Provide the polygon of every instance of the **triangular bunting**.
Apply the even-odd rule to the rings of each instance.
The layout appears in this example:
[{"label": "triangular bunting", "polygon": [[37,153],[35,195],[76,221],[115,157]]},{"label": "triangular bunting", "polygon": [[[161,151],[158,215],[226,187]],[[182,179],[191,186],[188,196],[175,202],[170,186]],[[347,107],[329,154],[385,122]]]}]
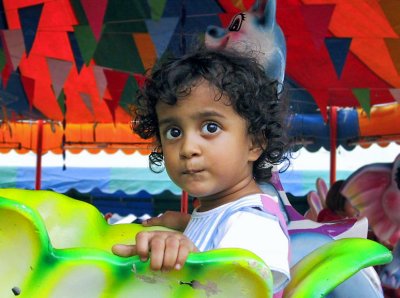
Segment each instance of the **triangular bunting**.
[{"label": "triangular bunting", "polygon": [[88,65],[94,54],[97,46],[97,43],[92,31],[90,27],[86,25],[77,25],[79,26],[74,26],[75,34],[76,39],[78,43],[80,51],[86,65]]},{"label": "triangular bunting", "polygon": [[306,25],[316,47],[318,50],[322,46],[324,38],[325,38],[328,32],[328,29],[332,15],[334,8],[335,10],[335,5],[328,4],[324,5],[301,5],[301,11],[304,17],[304,21]]},{"label": "triangular bunting", "polygon": [[148,33],[133,33],[133,38],[134,40],[144,67],[146,70],[151,69],[154,65],[157,59],[157,56],[155,48],[153,43]]},{"label": "triangular bunting", "polygon": [[132,75],[128,79],[121,98],[119,105],[125,110],[129,113],[131,108],[131,105],[135,103],[136,95],[137,89],[138,91],[138,86],[136,80]]},{"label": "triangular bunting", "polygon": [[140,89],[141,88],[144,86],[146,79],[146,77],[142,74],[133,74],[134,77]]},{"label": "triangular bunting", "polygon": [[27,55],[29,55],[31,49],[35,39],[38,26],[44,3],[41,4],[25,7],[18,10],[21,26],[22,31]]},{"label": "triangular bunting", "polygon": [[[105,32],[97,46],[94,56],[94,60],[97,65],[129,72],[144,72],[144,68],[138,52],[138,50],[132,38],[132,34],[126,34],[114,24],[107,24]],[[127,23],[129,27],[130,32],[144,32],[146,29],[145,23],[141,21],[131,22]],[[126,23],[123,23],[124,27]]]},{"label": "triangular bunting", "polygon": [[57,99],[57,101],[59,105],[60,109],[62,112],[63,116],[65,116],[66,110],[66,97],[64,91],[64,89],[62,89],[60,94]]},{"label": "triangular bunting", "polygon": [[106,103],[109,109],[113,119],[113,122],[115,122],[115,111],[117,108],[121,99],[123,91],[126,85],[127,81],[129,77],[129,74],[108,69],[104,69],[104,73],[107,80],[107,88],[112,99],[110,100],[105,100]]},{"label": "triangular bunting", "polygon": [[327,121],[327,110],[329,95],[328,91],[324,89],[309,89],[309,91],[320,110],[320,112],[325,122]]},{"label": "triangular bunting", "polygon": [[8,27],[7,24],[4,8],[3,3],[3,1],[0,1],[0,29],[6,29]]},{"label": "triangular bunting", "polygon": [[50,58],[47,58],[47,61],[49,69],[53,87],[56,98],[60,95],[62,89],[72,67],[72,62],[68,61],[59,60]]},{"label": "triangular bunting", "polygon": [[96,65],[93,65],[92,69],[93,71],[99,94],[99,97],[102,98],[104,97],[105,90],[107,85],[107,81],[104,72],[104,68]]},{"label": "triangular bunting", "polygon": [[92,104],[90,95],[85,93],[79,92],[81,93],[79,93],[86,107],[91,113],[93,116],[94,114],[94,110]]},{"label": "triangular bunting", "polygon": [[103,22],[108,2],[108,0],[95,0],[97,1],[89,0],[81,0],[81,3],[84,10],[90,26],[97,41],[99,41],[101,35],[103,24]]},{"label": "triangular bunting", "polygon": [[5,51],[6,57],[9,59],[14,71],[16,70],[24,54],[25,50],[23,35],[21,30],[4,30],[0,31],[2,32],[4,40],[3,44],[3,48]]},{"label": "triangular bunting", "polygon": [[150,7],[151,11],[151,16],[152,20],[157,21],[159,21],[161,18],[163,14],[166,2],[168,2],[165,0],[149,0],[147,1]]},{"label": "triangular bunting", "polygon": [[81,25],[89,25],[89,23],[86,15],[84,9],[80,0],[70,0],[70,3],[73,10],[74,14],[77,19],[78,22],[77,23]]},{"label": "triangular bunting", "polygon": [[[0,105],[7,106],[8,111],[15,111],[18,116],[23,119],[35,119],[42,118],[45,116],[41,113],[40,113],[33,107],[34,103],[33,94],[36,93],[36,87],[37,81],[29,77],[25,77],[25,85],[22,81],[22,76],[14,71],[10,77],[6,89],[2,89],[0,100]],[[28,95],[30,98],[29,100]]]},{"label": "triangular bunting", "polygon": [[400,1],[396,0],[379,0],[379,4],[392,27],[396,32],[399,36],[400,34],[399,17],[400,5]]},{"label": "triangular bunting", "polygon": [[352,91],[359,103],[362,109],[366,112],[368,117],[370,117],[371,104],[370,101],[370,89],[368,88],[353,88]]},{"label": "triangular bunting", "polygon": [[105,104],[106,103],[109,110],[112,116],[113,122],[114,124],[115,122],[115,112],[119,104],[117,100],[111,99],[113,100],[107,100],[109,99],[105,100]]},{"label": "triangular bunting", "polygon": [[109,69],[104,69],[104,73],[107,81],[107,87],[112,98],[112,100],[117,100],[118,104],[120,100],[127,81],[129,77],[128,73],[121,72]]},{"label": "triangular bunting", "polygon": [[341,74],[346,61],[352,39],[350,38],[326,38],[325,40],[325,44],[329,53],[330,57],[335,69],[336,73],[339,79],[341,76]]},{"label": "triangular bunting", "polygon": [[35,80],[31,78],[21,75],[20,77],[26,95],[28,99],[30,109],[32,109],[34,98],[35,84]]},{"label": "triangular bunting", "polygon": [[0,48],[0,72],[2,72],[6,64],[6,57],[4,52],[2,48]]},{"label": "triangular bunting", "polygon": [[385,39],[386,45],[387,47],[391,57],[392,62],[396,69],[398,74],[400,75],[400,39],[398,38],[387,38]]},{"label": "triangular bunting", "polygon": [[392,89],[389,89],[390,92],[393,97],[396,101],[396,102],[400,103],[400,89],[394,88],[390,88]]},{"label": "triangular bunting", "polygon": [[83,58],[77,41],[75,37],[75,33],[73,32],[68,32],[68,36],[71,47],[73,54],[75,63],[77,70],[78,74],[79,73],[84,63],[84,59]]},{"label": "triangular bunting", "polygon": [[103,98],[105,100],[112,100],[112,96],[111,96],[109,91],[108,88],[105,88]]},{"label": "triangular bunting", "polygon": [[3,83],[4,88],[6,88],[11,75],[13,72],[12,68],[11,63],[6,63],[6,64],[3,69],[1,73],[2,81],[2,85]]},{"label": "triangular bunting", "polygon": [[172,18],[162,18],[156,22],[152,20],[146,20],[146,26],[156,49],[158,59],[162,56],[169,44],[179,20],[176,16]]},{"label": "triangular bunting", "polygon": [[[21,100],[19,97],[12,93],[10,93],[14,90],[11,90],[11,92],[8,90],[4,92],[2,89],[0,93],[1,94],[0,99],[0,105],[3,106],[8,106],[13,105]],[[25,96],[25,92],[23,95]]]}]

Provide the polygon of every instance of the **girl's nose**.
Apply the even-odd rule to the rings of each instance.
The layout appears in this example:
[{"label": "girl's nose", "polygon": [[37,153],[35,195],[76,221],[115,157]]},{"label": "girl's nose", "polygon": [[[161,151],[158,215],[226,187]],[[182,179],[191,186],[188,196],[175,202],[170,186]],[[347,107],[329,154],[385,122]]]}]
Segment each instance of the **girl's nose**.
[{"label": "girl's nose", "polygon": [[183,158],[192,158],[192,157],[200,155],[201,153],[200,144],[199,146],[198,138],[195,136],[190,135],[186,135],[182,140],[180,151],[180,156]]}]

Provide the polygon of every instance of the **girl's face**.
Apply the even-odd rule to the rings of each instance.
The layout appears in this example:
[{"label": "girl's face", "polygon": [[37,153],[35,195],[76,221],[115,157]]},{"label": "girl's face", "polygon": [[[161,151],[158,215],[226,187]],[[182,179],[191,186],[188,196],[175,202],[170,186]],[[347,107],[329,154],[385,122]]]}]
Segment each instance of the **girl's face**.
[{"label": "girl's face", "polygon": [[248,194],[260,192],[253,178],[252,171],[253,162],[261,155],[261,149],[253,144],[251,137],[247,133],[247,121],[237,114],[226,97],[220,97],[208,82],[200,81],[187,97],[181,99],[174,105],[170,105],[160,102],[155,106],[158,118],[160,135],[166,169],[171,179],[179,186],[191,195],[199,198],[201,202],[201,210],[208,210],[237,199]]}]

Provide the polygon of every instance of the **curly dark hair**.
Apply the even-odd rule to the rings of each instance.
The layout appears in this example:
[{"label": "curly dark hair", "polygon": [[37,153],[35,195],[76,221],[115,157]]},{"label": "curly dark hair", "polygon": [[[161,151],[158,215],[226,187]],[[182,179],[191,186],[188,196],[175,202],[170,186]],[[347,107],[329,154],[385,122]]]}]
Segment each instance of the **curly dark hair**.
[{"label": "curly dark hair", "polygon": [[160,101],[173,106],[181,98],[187,96],[200,80],[206,80],[217,88],[220,92],[216,101],[224,95],[228,97],[235,111],[242,117],[247,120],[248,132],[258,144],[262,147],[263,151],[259,159],[254,162],[253,169],[253,176],[257,182],[268,181],[271,176],[272,165],[276,165],[288,160],[287,156],[288,150],[288,140],[286,134],[286,118],[287,104],[278,95],[277,89],[278,83],[268,78],[263,67],[258,63],[255,57],[230,50],[219,51],[202,48],[193,53],[185,55],[179,58],[170,58],[163,61],[157,66],[153,68],[153,72],[147,78],[143,87],[139,91],[137,101],[134,112],[135,118],[132,124],[133,131],[146,140],[155,137],[156,147],[149,159],[151,169],[155,172],[157,167],[163,168],[163,155],[155,105]]}]

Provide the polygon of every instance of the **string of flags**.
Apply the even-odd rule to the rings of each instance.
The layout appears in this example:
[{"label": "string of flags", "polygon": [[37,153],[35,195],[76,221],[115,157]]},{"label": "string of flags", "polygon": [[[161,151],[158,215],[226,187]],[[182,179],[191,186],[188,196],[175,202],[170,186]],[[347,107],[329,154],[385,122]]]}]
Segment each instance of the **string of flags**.
[{"label": "string of flags", "polygon": [[[0,94],[0,120],[7,121],[46,119],[71,123],[90,123],[127,122],[131,119],[130,108],[145,72],[166,55],[180,55],[201,37],[208,25],[227,26],[231,17],[236,13],[248,9],[255,0],[215,0],[193,1],[161,0],[129,0],[123,1],[97,0],[3,0],[0,9]],[[351,107],[361,107],[367,114],[374,105],[400,101],[400,2],[396,0],[325,1],[321,0],[304,0],[300,1],[278,0],[277,19],[284,32],[287,44],[287,56],[286,83],[289,99],[306,102],[311,99],[316,105],[316,111],[325,117],[328,106]]]}]

